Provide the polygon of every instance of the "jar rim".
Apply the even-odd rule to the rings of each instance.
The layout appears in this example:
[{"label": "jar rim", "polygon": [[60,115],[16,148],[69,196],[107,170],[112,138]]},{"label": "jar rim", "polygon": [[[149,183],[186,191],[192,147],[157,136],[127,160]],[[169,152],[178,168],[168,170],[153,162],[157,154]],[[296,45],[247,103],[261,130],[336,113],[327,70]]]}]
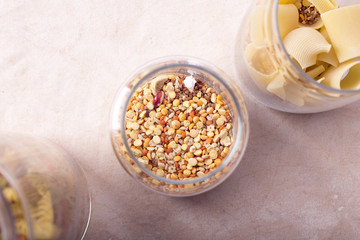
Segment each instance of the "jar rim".
[{"label": "jar rim", "polygon": [[336,89],[325,85],[318,82],[305,73],[295,62],[290,56],[286,49],[280,34],[280,30],[278,22],[278,14],[279,4],[280,0],[272,0],[274,1],[269,1],[269,3],[272,8],[270,12],[275,15],[271,16],[274,17],[276,21],[272,21],[273,26],[276,30],[276,37],[278,41],[279,39],[279,44],[282,51],[284,51],[287,59],[300,75],[308,81],[315,85],[321,89],[332,92],[332,93],[337,94],[343,94],[347,95],[356,94],[360,94],[360,89],[356,90],[352,90]]},{"label": "jar rim", "polygon": [[[202,177],[197,177],[190,180],[174,180],[159,176],[147,169],[144,165],[139,162],[132,152],[127,141],[125,131],[121,131],[121,137],[123,140],[125,147],[131,158],[142,171],[153,178],[159,181],[168,184],[184,185],[198,183],[211,178],[224,169],[234,157],[237,151],[236,146],[241,146],[241,152],[234,164],[227,175],[228,177],[237,166],[241,160],[245,151],[247,145],[249,134],[249,125],[247,111],[244,101],[240,92],[230,78],[221,70],[214,65],[200,59],[186,56],[177,55],[175,56],[168,56],[155,59],[143,65],[135,71],[136,74],[127,79],[124,84],[138,77],[139,81],[132,88],[129,95],[125,101],[126,104],[128,104],[134,92],[150,77],[154,74],[160,71],[177,67],[183,67],[195,69],[208,74],[219,81],[236,103],[235,105],[237,116],[239,120],[237,128],[237,135],[234,139],[233,146],[228,155],[219,167]],[[110,119],[112,122],[112,118],[119,116],[114,116],[114,110],[116,100],[120,97],[119,92],[122,87],[120,87],[114,99]],[[125,125],[125,118],[126,108],[124,108],[120,120],[120,125],[124,127]],[[111,139],[116,156],[119,157],[112,138]],[[235,96],[235,92],[240,93],[239,96]],[[231,85],[231,86],[226,82],[228,81]],[[217,183],[220,184],[221,180]],[[112,125],[111,128],[113,130]]]}]

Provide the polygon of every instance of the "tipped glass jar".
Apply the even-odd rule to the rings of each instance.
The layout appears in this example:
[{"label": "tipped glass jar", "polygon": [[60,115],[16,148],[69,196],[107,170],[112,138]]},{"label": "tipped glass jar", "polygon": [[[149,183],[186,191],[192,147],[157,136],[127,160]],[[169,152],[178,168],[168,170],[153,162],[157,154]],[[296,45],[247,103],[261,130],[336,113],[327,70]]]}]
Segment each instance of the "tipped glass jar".
[{"label": "tipped glass jar", "polygon": [[232,173],[241,160],[247,144],[249,131],[249,125],[246,107],[240,92],[232,81],[222,71],[207,63],[197,59],[186,57],[169,57],[152,61],[139,69],[119,88],[112,106],[110,127],[112,144],[118,160],[129,174],[147,187],[160,193],[172,196],[189,196],[198,194],[209,190],[221,183]]},{"label": "tipped glass jar", "polygon": [[46,140],[30,136],[1,133],[0,139],[0,239],[13,240],[37,240],[44,239],[48,240],[63,239],[83,239],[90,219],[90,200],[86,180],[79,166],[63,151],[53,144]]},{"label": "tipped glass jar", "polygon": [[[311,77],[311,74],[306,74],[303,68],[299,67],[298,62],[291,57],[285,47],[282,34],[283,29],[279,25],[279,18],[289,16],[290,12],[286,8],[283,12],[279,7],[279,3],[297,2],[295,1],[263,0],[249,1],[249,9],[243,19],[238,35],[235,52],[235,61],[239,77],[239,85],[245,88],[260,102],[269,107],[282,111],[294,113],[312,113],[325,111],[338,108],[356,101],[360,99],[360,89],[338,89],[327,86],[320,82],[324,79],[317,80]],[[358,3],[358,0],[339,0],[338,3],[341,7]],[[331,5],[335,5],[335,0],[325,0]],[[285,27],[289,27],[290,23],[286,22]],[[308,67],[307,70],[315,70]],[[346,71],[343,77],[346,78]],[[317,68],[313,73],[321,68]],[[294,12],[297,13],[296,7]],[[286,16],[278,16],[282,14]]]}]

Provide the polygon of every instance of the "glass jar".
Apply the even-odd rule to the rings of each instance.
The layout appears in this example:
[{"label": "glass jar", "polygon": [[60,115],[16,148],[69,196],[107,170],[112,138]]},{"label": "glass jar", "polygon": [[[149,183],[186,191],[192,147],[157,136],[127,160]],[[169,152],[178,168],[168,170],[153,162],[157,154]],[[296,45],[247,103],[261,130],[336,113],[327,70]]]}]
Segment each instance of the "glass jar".
[{"label": "glass jar", "polygon": [[[149,63],[137,70],[119,89],[113,102],[110,120],[111,139],[114,151],[120,163],[130,175],[147,187],[160,193],[172,196],[189,196],[198,194],[209,190],[221,183],[232,173],[241,160],[247,144],[249,133],[249,126],[247,110],[244,101],[240,92],[232,80],[229,79],[221,70],[207,63],[197,59],[186,57],[169,57],[156,60]],[[233,137],[233,143],[227,156],[216,169],[202,177],[194,178],[190,180],[174,180],[158,176],[141,164],[131,151],[125,133],[125,115],[130,99],[136,90],[142,87],[156,77],[164,74],[182,74],[188,76],[195,76],[199,78],[212,88],[222,95],[223,99],[228,105],[229,109],[232,113]]]},{"label": "glass jar", "polygon": [[89,223],[91,207],[90,198],[85,178],[79,166],[63,151],[47,140],[32,136],[0,133],[0,239],[8,240],[43,239],[83,239]]},{"label": "glass jar", "polygon": [[[244,17],[239,30],[235,50],[235,59],[236,67],[239,77],[239,85],[245,88],[256,99],[267,106],[281,111],[295,113],[312,113],[325,111],[338,108],[356,101],[360,98],[360,90],[339,90],[329,87],[317,82],[306,74],[302,70],[288,54],[284,46],[280,33],[278,23],[278,10],[279,0],[257,0],[248,2],[249,8]],[[279,77],[283,84],[276,95],[268,90],[269,82]],[[338,3],[341,7],[358,3],[358,0],[337,0]]]}]

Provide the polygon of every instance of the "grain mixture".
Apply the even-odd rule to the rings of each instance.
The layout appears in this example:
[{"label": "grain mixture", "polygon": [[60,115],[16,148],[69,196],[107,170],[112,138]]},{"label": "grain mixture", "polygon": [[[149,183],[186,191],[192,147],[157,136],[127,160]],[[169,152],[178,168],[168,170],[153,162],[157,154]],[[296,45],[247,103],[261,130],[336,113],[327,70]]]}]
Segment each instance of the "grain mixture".
[{"label": "grain mixture", "polygon": [[306,0],[300,0],[296,2],[295,5],[298,9],[299,15],[299,22],[305,25],[312,25],[319,21],[320,17],[320,13],[319,12],[315,7],[315,6]]},{"label": "grain mixture", "polygon": [[220,95],[202,81],[192,76],[178,75],[162,75],[155,78],[142,88],[137,90],[131,98],[128,105],[125,118],[126,135],[129,146],[136,158],[148,169],[161,177],[174,180],[183,180],[202,177],[222,164],[229,151],[233,141],[232,130],[232,120],[231,113],[227,105]]}]

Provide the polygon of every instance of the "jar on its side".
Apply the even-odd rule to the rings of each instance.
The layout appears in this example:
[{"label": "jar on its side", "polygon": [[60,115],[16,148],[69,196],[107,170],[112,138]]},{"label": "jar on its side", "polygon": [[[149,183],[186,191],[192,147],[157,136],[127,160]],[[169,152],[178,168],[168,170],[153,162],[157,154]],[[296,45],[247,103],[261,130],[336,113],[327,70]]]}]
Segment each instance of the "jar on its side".
[{"label": "jar on its side", "polygon": [[91,203],[86,181],[81,169],[63,150],[47,140],[33,136],[4,133],[0,133],[0,207],[1,211],[0,220],[0,239],[18,240],[63,239],[83,239],[90,220]]},{"label": "jar on its side", "polygon": [[[114,151],[120,163],[130,175],[147,187],[160,193],[171,196],[189,196],[199,194],[209,190],[221,183],[232,173],[241,160],[247,144],[249,133],[249,126],[247,110],[244,101],[240,92],[234,83],[219,69],[203,61],[197,59],[186,57],[169,57],[156,60],[149,63],[137,70],[119,89],[113,102],[110,120],[110,131],[111,139]],[[204,176],[187,180],[175,180],[157,175],[148,169],[134,155],[129,146],[125,132],[125,116],[129,102],[135,91],[141,88],[158,76],[165,75],[163,74],[172,75],[181,74],[187,76],[195,76],[219,93],[227,104],[232,115],[232,130],[233,142],[228,155],[217,168]]]},{"label": "jar on its side", "polygon": [[[267,106],[281,111],[295,113],[312,113],[325,111],[335,109],[354,102],[360,99],[360,90],[339,90],[323,85],[307,75],[294,61],[289,55],[286,50],[280,34],[278,23],[278,12],[279,0],[258,0],[249,2],[249,6],[244,17],[239,30],[235,48],[235,57],[236,67],[239,77],[239,85],[248,90],[255,99]],[[339,5],[343,6],[357,4],[356,0],[338,0]],[[269,91],[269,85],[275,78],[279,86],[271,86],[277,90]]]}]

